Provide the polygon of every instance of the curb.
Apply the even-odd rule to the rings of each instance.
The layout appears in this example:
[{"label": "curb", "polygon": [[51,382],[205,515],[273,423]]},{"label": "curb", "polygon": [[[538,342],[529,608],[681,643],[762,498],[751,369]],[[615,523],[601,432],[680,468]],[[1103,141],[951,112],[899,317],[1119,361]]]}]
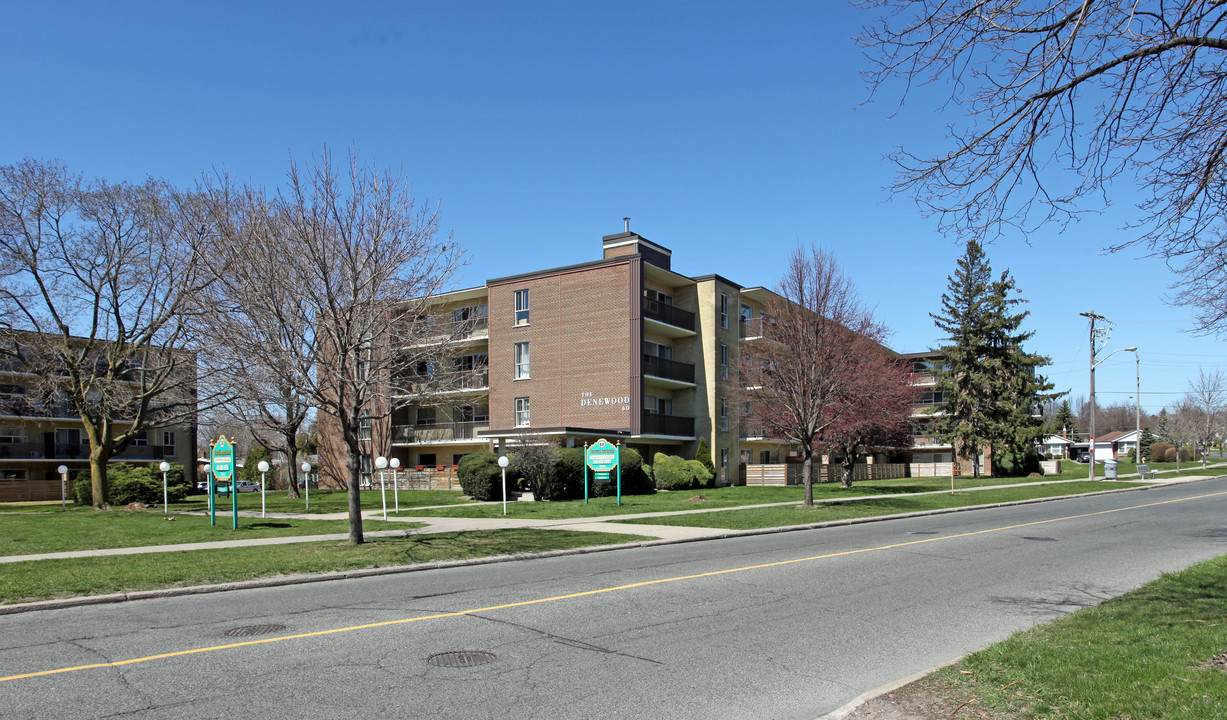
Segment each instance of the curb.
[{"label": "curb", "polygon": [[929,668],[863,693],[839,708],[818,718],[818,720],[843,720],[863,704],[869,701],[917,681],[938,670],[958,662],[959,658],[935,665]]},{"label": "curb", "polygon": [[[861,518],[856,518],[808,524],[746,530],[736,530],[699,537],[652,540],[533,553],[524,553],[404,566],[382,567],[306,575],[292,575],[221,584],[170,588],[92,596],[83,596],[0,606],[0,615],[4,615],[144,600],[344,580],[452,568],[642,548],[839,527],[961,512],[1017,506],[1110,494],[1145,491],[1166,486],[1161,484],[999,503]],[[1216,478],[1208,476],[1182,482],[1193,482]]]}]

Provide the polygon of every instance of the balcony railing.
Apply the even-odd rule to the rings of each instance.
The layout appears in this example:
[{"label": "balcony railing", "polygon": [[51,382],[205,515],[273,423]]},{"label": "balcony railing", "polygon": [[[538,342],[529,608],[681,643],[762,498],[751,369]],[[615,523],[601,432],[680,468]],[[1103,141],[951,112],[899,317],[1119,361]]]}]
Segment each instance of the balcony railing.
[{"label": "balcony railing", "polygon": [[420,376],[414,375],[402,378],[396,384],[399,390],[409,393],[421,393],[446,392],[487,389],[489,385],[488,372],[484,369],[479,371],[466,371],[444,372]]},{"label": "balcony railing", "polygon": [[683,363],[652,355],[644,354],[643,361],[643,374],[666,379],[690,383],[695,383],[695,365]]},{"label": "balcony railing", "polygon": [[414,425],[395,425],[392,429],[392,442],[397,443],[428,443],[458,440],[469,440],[478,438],[477,432],[490,429],[488,420]]},{"label": "balcony railing", "polygon": [[647,435],[663,435],[689,437],[694,437],[694,418],[665,415],[650,413],[644,413],[642,418],[641,433]]},{"label": "balcony railing", "polygon": [[[0,459],[86,460],[89,456],[89,445],[57,444],[49,451],[44,442],[25,442],[23,443],[0,443]],[[114,455],[112,459],[130,461],[151,461],[176,456],[176,446],[143,445],[141,446],[130,446],[123,451]]]},{"label": "balcony railing", "polygon": [[0,399],[0,415],[7,416],[30,417],[52,417],[59,418],[63,417],[74,418],[79,416],[67,403],[41,402],[35,402],[23,397],[10,397]]},{"label": "balcony railing", "polygon": [[693,332],[695,328],[695,314],[674,306],[645,298],[643,302],[644,317]]}]

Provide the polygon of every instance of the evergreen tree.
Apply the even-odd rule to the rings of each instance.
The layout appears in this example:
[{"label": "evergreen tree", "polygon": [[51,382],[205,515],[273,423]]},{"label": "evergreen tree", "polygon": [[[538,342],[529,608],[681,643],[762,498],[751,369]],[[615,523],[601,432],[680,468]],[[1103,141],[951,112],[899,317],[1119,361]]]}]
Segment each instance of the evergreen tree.
[{"label": "evergreen tree", "polygon": [[931,315],[939,329],[946,334],[947,344],[941,348],[942,360],[934,370],[937,391],[944,395],[945,403],[939,408],[942,413],[935,424],[938,438],[953,444],[957,456],[972,463],[975,475],[979,476],[978,457],[986,440],[988,419],[986,412],[990,399],[988,378],[980,359],[984,355],[987,330],[985,303],[991,280],[991,268],[979,244],[973,240],[967,243],[965,254],[958,260],[954,275],[948,277],[948,291],[941,296],[942,310],[940,315]]},{"label": "evergreen tree", "polygon": [[244,465],[239,475],[240,480],[257,482],[261,482],[261,475],[257,466],[260,461],[267,461],[271,462],[271,454],[267,447],[258,443],[253,443],[246,455],[244,461]]},{"label": "evergreen tree", "polygon": [[1166,408],[1162,408],[1158,415],[1155,431],[1155,435],[1159,441],[1166,443],[1178,444],[1174,438],[1171,425],[1171,421]]},{"label": "evergreen tree", "polygon": [[1071,440],[1075,440],[1080,433],[1077,418],[1070,407],[1068,400],[1065,400],[1054,417],[1052,424],[1052,434],[1059,435]]},{"label": "evergreen tree", "polygon": [[1039,410],[1042,403],[1058,396],[1038,370],[1049,363],[1049,358],[1025,352],[1022,345],[1035,334],[1020,329],[1030,311],[1017,311],[1024,302],[1008,269],[993,281],[991,267],[979,243],[970,240],[942,297],[942,315],[932,315],[938,328],[946,333],[948,343],[941,348],[943,363],[936,371],[937,389],[946,395],[937,427],[940,438],[953,443],[960,458],[971,460],[975,474],[979,476],[978,457],[982,452],[1021,455],[1031,448],[1044,429]]},{"label": "evergreen tree", "polygon": [[1140,445],[1140,454],[1142,458],[1149,460],[1151,447],[1153,443],[1158,442],[1158,438],[1151,432],[1149,425],[1143,427],[1143,431],[1139,441]]},{"label": "evergreen tree", "polygon": [[705,438],[700,438],[694,459],[701,463],[714,477],[718,477],[710,448]]}]

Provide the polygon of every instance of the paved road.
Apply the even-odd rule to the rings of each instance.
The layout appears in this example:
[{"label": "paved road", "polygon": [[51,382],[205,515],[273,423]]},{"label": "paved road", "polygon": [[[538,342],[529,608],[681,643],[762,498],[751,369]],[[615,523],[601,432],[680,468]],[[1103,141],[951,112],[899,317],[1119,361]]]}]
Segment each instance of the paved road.
[{"label": "paved road", "polygon": [[[1227,552],[1227,480],[1212,480],[1139,492],[871,524],[298,586],[67,609],[0,617],[0,713],[7,717],[184,717],[699,718],[818,717],[873,687],[908,675],[1070,610],[1100,602],[1172,570]],[[473,667],[437,667],[427,658],[451,651],[488,651],[493,661]],[[269,634],[236,637],[226,632],[257,625],[285,626]],[[102,664],[96,667],[10,679],[15,675]]]}]

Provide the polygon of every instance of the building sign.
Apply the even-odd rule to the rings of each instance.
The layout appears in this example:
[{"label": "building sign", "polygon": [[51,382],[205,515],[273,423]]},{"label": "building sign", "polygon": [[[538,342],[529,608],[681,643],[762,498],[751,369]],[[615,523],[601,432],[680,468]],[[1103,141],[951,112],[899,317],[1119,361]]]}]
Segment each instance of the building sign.
[{"label": "building sign", "polygon": [[592,446],[585,446],[584,452],[585,470],[585,504],[588,500],[588,489],[587,470],[592,469],[594,481],[608,481],[612,471],[617,470],[617,504],[621,506],[621,492],[620,447],[616,446],[601,437]]},{"label": "building sign", "polygon": [[630,396],[596,397],[594,392],[581,392],[579,400],[580,407],[617,407],[621,410],[626,411],[630,411]]}]

